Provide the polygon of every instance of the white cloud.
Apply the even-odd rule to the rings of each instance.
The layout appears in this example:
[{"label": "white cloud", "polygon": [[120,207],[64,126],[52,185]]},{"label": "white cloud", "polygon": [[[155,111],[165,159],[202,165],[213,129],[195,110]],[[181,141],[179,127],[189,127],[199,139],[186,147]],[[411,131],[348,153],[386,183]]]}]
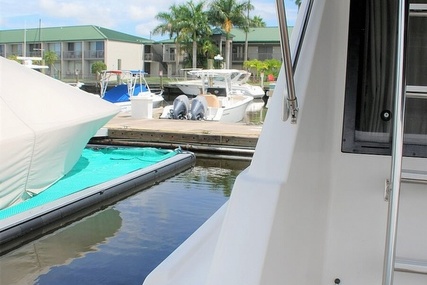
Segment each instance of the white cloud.
[{"label": "white cloud", "polygon": [[[112,28],[116,26],[119,18],[114,15],[113,11],[121,12],[111,7],[108,2],[114,2],[112,1],[103,1],[63,0],[40,0],[39,5],[41,13],[51,18],[56,18],[59,22],[62,20],[72,21],[78,24],[93,24]],[[117,6],[118,1],[114,1]]]},{"label": "white cloud", "polygon": [[[16,0],[1,0],[2,11],[9,11],[6,13],[0,13],[0,29],[6,29],[23,28],[25,25],[32,28],[37,27],[40,19],[43,27],[75,25],[93,25],[100,26],[131,34],[149,38],[150,32],[160,23],[154,17],[160,12],[167,12],[172,4],[183,4],[189,0],[89,0],[48,0],[26,1],[18,6]],[[251,12],[252,16],[260,16],[269,25],[277,25],[277,19],[275,1],[259,0],[250,0],[256,9]],[[292,18],[288,16],[288,22],[292,22]],[[287,0],[287,2],[293,3],[295,0]],[[199,0],[192,0],[196,2]]]}]

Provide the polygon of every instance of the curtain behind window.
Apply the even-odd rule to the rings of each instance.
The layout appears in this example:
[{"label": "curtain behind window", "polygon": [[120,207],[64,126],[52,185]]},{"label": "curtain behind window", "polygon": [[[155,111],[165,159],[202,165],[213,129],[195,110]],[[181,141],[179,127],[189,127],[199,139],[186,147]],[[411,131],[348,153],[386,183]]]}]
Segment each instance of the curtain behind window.
[{"label": "curtain behind window", "polygon": [[[395,78],[394,74],[395,64],[397,19],[396,21],[397,1],[383,0],[372,0],[367,3],[366,31],[364,42],[364,71],[362,81],[361,95],[358,102],[358,112],[359,124],[356,128],[362,140],[387,142],[391,141],[391,121],[385,120],[382,113],[393,110],[393,102]],[[407,66],[406,71],[407,85],[427,87],[427,14],[414,14],[409,18],[407,46]],[[418,135],[427,135],[427,99],[417,99],[407,99],[405,123],[405,140],[413,141],[414,135],[419,137],[413,142],[418,143],[427,139]]]},{"label": "curtain behind window", "polygon": [[362,83],[362,95],[358,106],[360,118],[360,124],[358,130],[363,132],[378,133],[384,133],[384,140],[389,141],[390,137],[391,123],[382,119],[380,114],[387,110],[392,110],[392,98],[394,87],[394,80],[396,36],[394,32],[396,29],[396,1],[383,0],[368,1],[367,10],[366,26],[364,58],[365,71]]}]

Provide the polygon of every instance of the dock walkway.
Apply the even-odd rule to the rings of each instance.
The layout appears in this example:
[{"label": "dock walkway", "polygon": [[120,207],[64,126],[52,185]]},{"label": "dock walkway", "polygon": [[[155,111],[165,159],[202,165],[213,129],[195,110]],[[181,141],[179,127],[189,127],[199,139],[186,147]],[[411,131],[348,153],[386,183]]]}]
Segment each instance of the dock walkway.
[{"label": "dock walkway", "polygon": [[171,148],[175,148],[180,147],[187,150],[198,152],[214,152],[223,154],[244,155],[252,155],[263,125],[248,124],[244,123],[227,123],[207,121],[174,120],[164,119],[157,119],[156,110],[153,115],[154,119],[136,119],[132,117],[130,113],[120,113],[104,126],[108,130],[107,137],[94,137],[90,143],[101,144],[143,146],[149,146]]}]

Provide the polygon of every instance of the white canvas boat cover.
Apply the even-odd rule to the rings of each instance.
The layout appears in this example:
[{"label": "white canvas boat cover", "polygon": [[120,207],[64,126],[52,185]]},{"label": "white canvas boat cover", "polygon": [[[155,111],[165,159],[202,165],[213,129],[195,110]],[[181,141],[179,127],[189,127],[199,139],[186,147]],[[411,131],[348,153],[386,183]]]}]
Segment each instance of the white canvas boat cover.
[{"label": "white canvas boat cover", "polygon": [[0,57],[0,209],[4,208],[17,203],[30,196],[41,192],[66,174],[76,163],[89,139],[119,111],[118,107],[91,94],[57,80],[10,60]]}]

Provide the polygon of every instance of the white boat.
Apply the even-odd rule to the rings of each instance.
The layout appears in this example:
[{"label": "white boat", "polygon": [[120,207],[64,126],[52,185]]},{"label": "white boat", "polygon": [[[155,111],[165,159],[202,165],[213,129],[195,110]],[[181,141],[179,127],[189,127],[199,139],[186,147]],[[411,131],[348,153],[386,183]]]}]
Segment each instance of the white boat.
[{"label": "white boat", "polygon": [[13,205],[41,192],[55,182],[73,168],[90,138],[120,110],[116,106],[101,100],[83,91],[31,69],[16,62],[0,57],[0,194],[0,209]]},{"label": "white boat", "polygon": [[38,70],[44,69],[48,69],[49,67],[45,65],[33,64],[33,61],[37,61],[40,62],[42,61],[42,57],[17,57],[18,60],[21,60],[23,65],[29,68],[35,69]]},{"label": "white boat", "polygon": [[[140,98],[150,98],[152,101],[152,107],[156,108],[160,107],[164,99],[162,95],[163,90],[158,94],[152,92],[145,78],[145,72],[141,70],[105,70],[101,75],[101,98],[117,105],[121,108],[122,112],[130,112],[132,106],[131,99],[135,97]],[[114,80],[117,84],[110,89],[108,87],[109,83]]]},{"label": "white boat", "polygon": [[246,110],[254,98],[251,96],[245,95],[240,91],[232,89],[231,81],[232,79],[229,71],[218,69],[210,70],[196,70],[188,72],[192,75],[199,77],[204,81],[211,82],[215,79],[222,78],[223,85],[219,88],[210,84],[201,86],[201,93],[196,97],[190,101],[186,95],[180,95],[175,99],[173,105],[165,106],[160,117],[162,119],[185,119],[230,122],[239,122],[243,120],[245,115]]},{"label": "white boat", "polygon": [[[241,91],[244,95],[248,95],[257,98],[261,98],[265,95],[265,91],[260,86],[248,84],[247,82],[251,76],[250,72],[244,70],[230,69],[222,69],[222,72],[229,74],[231,81],[231,85],[233,90]],[[195,96],[199,95],[202,88],[202,82],[204,82],[206,86],[210,83],[210,87],[220,88],[224,88],[224,79],[223,75],[211,78],[211,82],[204,81],[197,76],[196,79],[177,81],[172,84],[176,86],[185,94],[191,96]],[[194,71],[190,71],[189,74],[194,74]],[[207,69],[206,72],[210,72]]]},{"label": "white boat", "polygon": [[406,5],[407,1],[333,0],[302,1],[288,50],[283,1],[277,0],[284,55],[284,64],[278,77],[273,96],[250,166],[237,177],[229,201],[155,269],[145,280],[144,285],[190,285],[331,284],[354,285],[367,284],[400,285],[407,284],[416,285],[427,284],[427,106],[425,64],[427,30],[426,1],[411,2],[409,13]]}]

